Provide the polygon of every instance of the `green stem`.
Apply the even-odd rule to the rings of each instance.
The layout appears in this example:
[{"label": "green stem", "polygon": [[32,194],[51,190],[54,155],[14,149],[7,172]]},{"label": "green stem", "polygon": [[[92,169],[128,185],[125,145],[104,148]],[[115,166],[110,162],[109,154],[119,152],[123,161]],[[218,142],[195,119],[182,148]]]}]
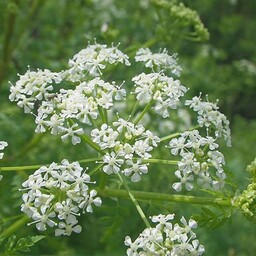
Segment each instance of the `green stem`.
[{"label": "green stem", "polygon": [[142,118],[151,106],[153,102],[153,99],[151,99],[140,114],[135,120],[134,123],[134,125],[138,124],[138,123]]},{"label": "green stem", "polygon": [[41,167],[43,165],[34,165],[30,166],[20,166],[4,167],[0,167],[0,171],[18,171],[31,170],[35,170]]},{"label": "green stem", "polygon": [[84,134],[81,136],[84,141],[90,146],[94,149],[101,154],[102,154],[102,151],[99,146],[95,143],[85,134]]},{"label": "green stem", "polygon": [[[180,135],[182,133],[175,133],[168,135],[161,138],[160,141],[161,142],[171,139]],[[194,126],[187,130],[187,131],[191,131],[199,128],[201,126],[197,125],[195,126]]]},{"label": "green stem", "polygon": [[143,160],[143,163],[153,163],[160,164],[158,163],[169,165],[178,165],[176,164],[180,161],[171,160],[159,159],[146,159],[148,160]]},{"label": "green stem", "polygon": [[7,25],[4,36],[3,43],[3,56],[2,61],[0,64],[0,85],[1,87],[1,83],[5,77],[8,72],[10,62],[13,49],[13,39],[15,28],[17,18],[17,14],[19,11],[18,9],[20,0],[12,0],[14,1],[10,1],[13,6],[13,10],[9,11],[9,14],[7,20]]},{"label": "green stem", "polygon": [[160,141],[161,142],[174,138],[180,135],[182,133],[173,133],[175,134],[168,135],[161,138]]},{"label": "green stem", "polygon": [[[127,191],[124,191],[130,199],[131,199],[135,206],[138,212],[141,217],[147,228],[150,228],[151,226],[144,213],[142,209],[136,199],[133,193],[130,189],[128,185],[123,178],[119,173],[117,173],[123,185],[125,186],[126,190]],[[106,191],[107,190],[104,190],[104,194]],[[116,190],[119,191],[121,190]]]},{"label": "green stem", "polygon": [[[220,205],[229,207],[231,204],[230,200],[221,198],[200,197],[196,196],[180,195],[165,194],[152,192],[136,191],[132,191],[133,196],[137,198],[137,200],[141,200],[160,201],[172,202],[185,203],[193,204],[206,205]],[[129,198],[130,196],[128,191],[124,190],[105,188],[105,190],[100,192],[101,196],[108,197],[112,197]]]},{"label": "green stem", "polygon": [[93,170],[88,173],[90,176],[91,176],[99,170],[104,164],[103,163],[99,165],[94,168]]},{"label": "green stem", "polygon": [[26,215],[24,216],[15,222],[1,233],[0,236],[1,238],[1,236],[5,236],[7,237],[13,234],[19,229],[23,226],[28,222],[29,219]]},{"label": "green stem", "polygon": [[106,113],[103,109],[102,107],[98,106],[98,109],[102,122],[107,124],[107,116],[105,115]]},{"label": "green stem", "polygon": [[[18,171],[31,170],[35,170],[41,167],[43,165],[33,165],[29,166],[18,166],[4,167],[0,167],[0,171]],[[98,158],[91,158],[80,160],[77,161],[80,163],[86,163],[93,162],[103,159],[100,157],[96,157]],[[45,166],[49,166],[49,164],[45,164]]]},{"label": "green stem", "polygon": [[133,106],[130,116],[133,117],[139,104],[139,103],[137,100],[136,102]]}]

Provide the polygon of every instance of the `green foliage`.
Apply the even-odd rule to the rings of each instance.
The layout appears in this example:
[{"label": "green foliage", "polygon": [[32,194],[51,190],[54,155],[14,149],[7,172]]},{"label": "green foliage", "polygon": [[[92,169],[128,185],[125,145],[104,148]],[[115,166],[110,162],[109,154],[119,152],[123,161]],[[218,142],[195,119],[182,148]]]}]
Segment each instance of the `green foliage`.
[{"label": "green foliage", "polygon": [[[190,85],[190,94],[209,94],[211,100],[219,98],[222,110],[231,117],[233,134],[233,148],[225,152],[228,168],[236,175],[237,189],[242,190],[248,186],[247,174],[243,172],[247,163],[254,157],[256,151],[255,142],[255,91],[256,64],[255,31],[255,1],[197,1],[185,0],[181,2],[176,0],[113,1],[89,0],[36,1],[2,0],[0,4],[0,14],[1,18],[0,35],[0,138],[8,140],[10,147],[6,148],[5,157],[1,162],[1,166],[14,165],[43,164],[60,161],[64,157],[76,160],[91,153],[82,146],[71,147],[70,143],[62,143],[58,138],[48,135],[34,135],[33,118],[28,117],[24,118],[22,111],[8,101],[9,87],[7,80],[17,81],[16,73],[24,73],[29,63],[32,69],[38,67],[46,67],[57,71],[67,66],[66,60],[79,50],[87,45],[87,41],[93,41],[95,37],[97,42],[112,43],[121,42],[127,53],[132,55],[141,45],[156,48],[165,47],[171,52],[178,50],[184,71],[181,79],[185,85]],[[65,255],[60,251],[67,251],[67,255],[90,255],[94,252],[100,255],[121,250],[124,230],[136,236],[141,228],[141,224],[131,204],[125,202],[119,205],[114,203],[101,213],[97,212],[97,217],[80,217],[85,227],[84,236],[73,236],[63,239],[47,239],[47,246],[40,242],[32,250],[31,255],[51,254],[56,255]],[[255,226],[248,224],[243,216],[236,215],[230,228],[225,222],[230,219],[231,212],[229,208],[193,208],[186,205],[150,202],[148,211],[149,215],[161,208],[166,212],[173,210],[188,213],[201,211],[195,216],[201,224],[211,229],[220,227],[221,236],[203,231],[202,235],[207,240],[206,249],[219,255],[227,255],[228,248],[234,248],[237,255],[253,255],[253,248],[249,250],[255,236]],[[1,183],[1,218],[19,214],[20,199],[18,189],[31,172],[25,171],[14,174],[7,173]],[[1,238],[3,255],[16,255],[27,250],[44,237],[36,235],[35,229],[27,228],[16,230],[19,237]],[[170,173],[155,168],[143,184],[145,191],[165,191],[175,169],[169,168]],[[239,197],[238,203],[247,218],[255,220],[255,186],[253,182]],[[110,78],[122,81],[124,72],[122,69]],[[156,127],[159,122],[157,117],[148,122]],[[211,33],[210,41],[196,44],[190,41],[206,41]],[[167,149],[157,153],[159,156],[167,154]],[[247,169],[253,174],[255,170],[251,167]],[[137,184],[132,188],[139,189],[141,185]],[[156,179],[160,172],[162,179]],[[9,248],[6,254],[5,243]],[[101,249],[97,248],[98,241]],[[222,197],[226,195],[212,195]],[[132,227],[129,223],[136,223]],[[128,69],[126,76],[130,75]]]},{"label": "green foliage", "polygon": [[7,238],[3,237],[0,238],[0,252],[2,256],[9,256],[24,255],[23,253],[29,252],[30,251],[30,247],[34,246],[35,244],[44,238],[46,237],[41,235],[39,236],[30,236],[23,238],[17,239],[16,235],[13,235]]},{"label": "green foliage", "polygon": [[201,227],[205,227],[210,230],[216,229],[225,224],[230,219],[232,215],[232,211],[229,209],[222,208],[218,208],[218,212],[212,210],[212,209],[204,207],[202,207],[200,213],[196,215],[193,215],[193,218],[198,222]]}]

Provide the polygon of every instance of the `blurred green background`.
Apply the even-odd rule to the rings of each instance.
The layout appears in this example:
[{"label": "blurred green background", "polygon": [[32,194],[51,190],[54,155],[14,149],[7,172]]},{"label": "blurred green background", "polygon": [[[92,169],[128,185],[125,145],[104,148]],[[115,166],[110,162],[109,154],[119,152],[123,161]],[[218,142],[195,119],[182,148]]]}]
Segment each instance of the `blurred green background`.
[{"label": "blurred green background", "polygon": [[[221,147],[226,159],[227,167],[235,176],[239,189],[243,190],[247,185],[248,177],[245,171],[246,165],[252,161],[256,155],[256,29],[256,1],[228,0],[186,0],[180,5],[180,1],[134,0],[125,1],[113,0],[60,0],[56,1],[44,0],[0,0],[0,140],[8,140],[9,146],[5,151],[5,157],[0,164],[6,166],[41,164],[59,161],[64,158],[75,159],[83,158],[86,153],[82,145],[71,147],[69,143],[62,144],[60,139],[47,134],[42,136],[33,134],[35,127],[32,116],[26,115],[13,103],[8,100],[10,82],[15,83],[18,79],[17,73],[24,74],[29,64],[32,70],[38,68],[60,71],[67,66],[67,60],[90,42],[121,44],[120,49],[132,56],[139,47],[147,46],[156,51],[160,48],[165,48],[171,53],[178,53],[180,64],[183,68],[181,80],[184,85],[190,88],[187,97],[191,97],[200,93],[208,94],[211,101],[219,100],[220,109],[231,120],[232,138],[232,148]],[[104,199],[102,208],[95,209],[95,214],[81,218],[84,229],[81,234],[62,238],[47,238],[38,243],[28,255],[124,255],[125,249],[123,242],[125,234],[134,237],[144,228],[133,205],[129,201]],[[207,255],[247,256],[256,254],[256,246],[255,241],[256,227],[239,213],[235,213],[230,221],[216,230],[208,230],[202,227],[198,231],[199,240],[205,245]],[[5,173],[0,187],[1,219],[19,214],[20,194],[17,189],[28,174],[19,172],[14,178],[13,173]],[[180,204],[153,205],[145,204],[146,212],[151,215],[166,210],[182,214],[197,212],[199,207]],[[21,237],[30,234],[37,234],[33,226],[18,231],[17,236]],[[144,184],[146,191],[150,189],[150,180]],[[115,79],[123,79],[121,73],[113,75]],[[6,228],[11,222],[2,224],[2,229]],[[127,71],[126,76],[131,77],[133,73]]]}]

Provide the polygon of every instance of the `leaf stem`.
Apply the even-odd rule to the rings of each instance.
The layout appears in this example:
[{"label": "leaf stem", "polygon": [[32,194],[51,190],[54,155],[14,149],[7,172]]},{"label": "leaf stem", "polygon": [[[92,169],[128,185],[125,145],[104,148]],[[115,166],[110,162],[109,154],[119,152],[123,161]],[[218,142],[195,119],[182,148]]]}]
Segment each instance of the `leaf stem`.
[{"label": "leaf stem", "polygon": [[81,134],[82,139],[90,146],[94,149],[101,154],[102,154],[102,151],[99,146],[95,143],[85,134],[83,134],[82,136]]},{"label": "leaf stem", "polygon": [[151,106],[153,102],[153,99],[151,99],[140,114],[135,120],[134,123],[134,125],[137,125],[139,121],[140,121]]},{"label": "leaf stem", "polygon": [[154,163],[158,164],[159,163],[169,165],[178,165],[176,164],[180,161],[171,160],[161,159],[146,159],[148,160],[143,160],[143,163]]},{"label": "leaf stem", "polygon": [[[144,213],[142,209],[136,199],[133,193],[130,189],[128,185],[123,178],[119,173],[116,174],[120,177],[119,178],[124,186],[126,190],[127,191],[123,190],[116,190],[119,191],[124,191],[129,198],[131,199],[137,210],[140,216],[145,224],[147,228],[150,228],[151,226]],[[106,190],[108,191],[108,189],[106,189],[104,191],[105,194]]]}]

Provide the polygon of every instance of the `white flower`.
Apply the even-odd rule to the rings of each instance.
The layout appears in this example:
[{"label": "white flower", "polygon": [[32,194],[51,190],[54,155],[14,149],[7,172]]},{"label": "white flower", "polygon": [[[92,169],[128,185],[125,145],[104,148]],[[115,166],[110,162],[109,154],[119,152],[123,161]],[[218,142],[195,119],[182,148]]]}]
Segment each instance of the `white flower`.
[{"label": "white flower", "polygon": [[39,211],[34,212],[31,218],[35,220],[27,225],[36,224],[37,229],[41,231],[45,231],[47,227],[47,225],[51,227],[52,227],[57,224],[50,218],[54,218],[56,215],[54,211],[50,211],[48,207],[41,206]]},{"label": "white flower", "polygon": [[61,138],[64,142],[65,141],[69,138],[67,137],[71,137],[72,143],[74,145],[75,145],[81,142],[81,139],[79,135],[85,134],[84,133],[84,132],[82,128],[75,129],[78,127],[78,124],[73,124],[72,126],[67,128],[64,127],[60,130],[65,134],[61,136]]},{"label": "white flower", "polygon": [[107,153],[103,158],[103,163],[105,163],[105,165],[103,167],[103,171],[108,174],[117,173],[120,171],[120,168],[124,161],[122,158],[117,158],[120,157],[113,152],[109,153],[111,154]]},{"label": "white flower", "polygon": [[78,221],[73,215],[69,215],[69,216],[66,220],[66,222],[61,222],[58,224],[58,228],[55,231],[55,236],[59,236],[64,235],[70,236],[72,232],[79,233],[82,231],[82,227],[79,225],[75,225],[79,222]]},{"label": "white flower", "polygon": [[84,211],[85,208],[87,213],[88,212],[92,213],[93,211],[92,204],[93,204],[98,207],[101,206],[102,202],[101,198],[99,197],[94,198],[97,194],[96,190],[91,190],[89,194],[90,195],[87,195],[84,201],[83,201],[79,204],[79,208],[82,208],[83,209],[83,213],[85,213],[85,209]]},{"label": "white flower", "polygon": [[79,210],[78,206],[73,204],[72,200],[69,198],[65,199],[67,200],[60,202],[62,203],[58,202],[53,206],[55,207],[55,211],[58,213],[58,217],[60,220],[65,219],[66,219],[71,215],[78,215],[78,213],[77,213]]},{"label": "white flower", "polygon": [[148,168],[146,164],[141,164],[141,160],[137,160],[137,161],[135,164],[132,160],[128,160],[127,159],[126,164],[132,166],[128,168],[127,168],[122,171],[126,176],[130,176],[132,173],[131,180],[133,182],[137,182],[141,180],[141,179],[140,175],[148,172]]},{"label": "white flower", "polygon": [[148,144],[148,141],[144,140],[139,140],[134,143],[134,152],[142,158],[145,159],[149,159],[151,156],[151,154],[147,153],[153,149],[153,147]]},{"label": "white flower", "polygon": [[182,190],[182,186],[184,185],[187,191],[188,189],[188,191],[192,190],[193,186],[191,182],[192,181],[194,180],[194,176],[189,173],[185,174],[182,175],[182,172],[178,170],[178,171],[175,172],[175,176],[180,179],[180,182],[176,182],[172,185],[173,189],[174,189],[178,192],[180,192]]},{"label": "white flower", "polygon": [[[6,147],[8,146],[8,143],[4,141],[0,141],[0,151],[1,151]],[[2,159],[4,155],[4,153],[0,152],[0,159]]]}]

